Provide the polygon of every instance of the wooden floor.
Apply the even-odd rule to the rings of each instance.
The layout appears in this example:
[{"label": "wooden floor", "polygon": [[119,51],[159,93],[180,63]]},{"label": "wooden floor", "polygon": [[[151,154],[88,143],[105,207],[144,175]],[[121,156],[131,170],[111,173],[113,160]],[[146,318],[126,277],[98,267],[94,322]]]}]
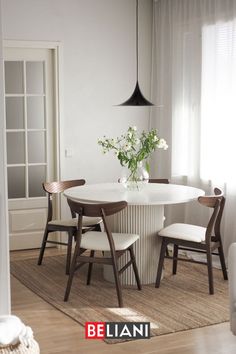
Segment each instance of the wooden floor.
[{"label": "wooden floor", "polygon": [[[156,353],[161,354],[236,354],[236,338],[231,333],[229,329],[229,323],[225,323],[217,325],[152,338],[148,340],[140,340],[128,342],[120,344],[107,344],[102,341],[96,340],[86,340],[84,337],[84,328],[76,322],[53,307],[37,296],[24,286],[16,279],[12,276],[11,280],[12,292],[12,313],[20,317],[23,322],[33,328],[34,335],[40,346],[41,354],[52,354],[56,353],[67,354],[71,353],[74,354],[119,354],[133,354],[152,354]],[[35,251],[18,251],[11,254],[11,259],[18,259],[31,257],[35,255]],[[55,249],[48,251],[53,254],[58,253]]]}]

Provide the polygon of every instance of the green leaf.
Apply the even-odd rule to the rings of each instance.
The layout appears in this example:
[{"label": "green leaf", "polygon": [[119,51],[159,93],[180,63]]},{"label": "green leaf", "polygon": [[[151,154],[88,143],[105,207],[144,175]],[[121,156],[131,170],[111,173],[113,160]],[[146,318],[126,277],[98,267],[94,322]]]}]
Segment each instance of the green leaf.
[{"label": "green leaf", "polygon": [[149,161],[146,161],[145,166],[148,173],[150,173],[150,166],[148,162]]}]

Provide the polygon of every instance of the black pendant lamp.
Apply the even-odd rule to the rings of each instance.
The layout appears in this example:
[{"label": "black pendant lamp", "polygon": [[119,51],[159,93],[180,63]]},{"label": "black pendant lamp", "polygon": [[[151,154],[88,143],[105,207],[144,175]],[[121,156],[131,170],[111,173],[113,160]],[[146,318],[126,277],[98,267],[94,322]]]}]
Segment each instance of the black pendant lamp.
[{"label": "black pendant lamp", "polygon": [[137,80],[136,85],[134,91],[128,100],[127,100],[123,103],[119,104],[119,106],[153,106],[153,104],[146,99],[143,95],[140,89],[138,79],[139,79],[138,74],[138,62],[139,64],[138,57],[138,0],[136,0],[136,72]]}]

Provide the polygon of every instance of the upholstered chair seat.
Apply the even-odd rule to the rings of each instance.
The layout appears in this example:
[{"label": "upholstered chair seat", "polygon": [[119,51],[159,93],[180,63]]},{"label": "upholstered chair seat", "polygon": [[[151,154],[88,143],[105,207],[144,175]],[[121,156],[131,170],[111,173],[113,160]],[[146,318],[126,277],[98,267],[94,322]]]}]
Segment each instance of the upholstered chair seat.
[{"label": "upholstered chair seat", "polygon": [[206,228],[200,226],[188,224],[179,223],[175,223],[168,226],[159,231],[159,235],[162,236],[166,237],[179,239],[189,241],[198,242],[200,243],[205,241],[205,238]]},{"label": "upholstered chair seat", "polygon": [[[107,236],[107,233],[103,232],[100,232],[92,231],[90,232],[86,232],[88,233],[82,235],[81,244],[81,248],[90,249],[92,249],[96,251],[110,251],[110,247]],[[112,233],[115,249],[117,251],[124,250],[126,249],[139,239],[139,235],[133,234],[116,233]]]}]

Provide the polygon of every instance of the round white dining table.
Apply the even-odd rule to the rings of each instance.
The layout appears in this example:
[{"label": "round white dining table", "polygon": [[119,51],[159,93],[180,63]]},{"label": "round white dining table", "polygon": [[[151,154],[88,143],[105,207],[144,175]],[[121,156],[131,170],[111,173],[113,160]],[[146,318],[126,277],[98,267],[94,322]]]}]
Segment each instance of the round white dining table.
[{"label": "round white dining table", "polygon": [[[124,200],[128,203],[128,207],[110,218],[110,224],[112,232],[134,233],[140,236],[139,240],[134,245],[134,249],[138,268],[142,285],[156,282],[155,281],[160,250],[160,240],[157,236],[157,232],[163,227],[164,221],[164,206],[171,204],[186,203],[192,201],[205,194],[203,190],[188,186],[171,184],[149,183],[144,186],[140,191],[129,191],[120,183],[104,183],[100,184],[88,184],[83,186],[75,187],[66,190],[64,194],[67,198],[82,202],[93,203],[112,202]],[[121,276],[121,283],[127,285],[134,285],[136,284],[132,268],[130,266]],[[106,280],[113,281],[113,273],[110,266],[104,266],[104,276]],[[128,260],[128,251],[120,258],[119,265],[121,268]]]}]

